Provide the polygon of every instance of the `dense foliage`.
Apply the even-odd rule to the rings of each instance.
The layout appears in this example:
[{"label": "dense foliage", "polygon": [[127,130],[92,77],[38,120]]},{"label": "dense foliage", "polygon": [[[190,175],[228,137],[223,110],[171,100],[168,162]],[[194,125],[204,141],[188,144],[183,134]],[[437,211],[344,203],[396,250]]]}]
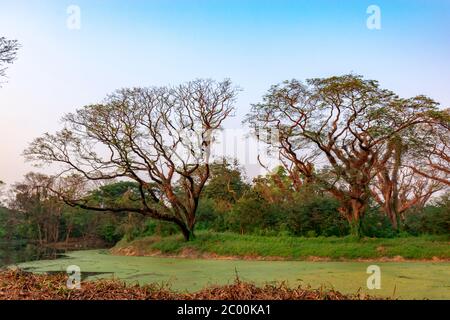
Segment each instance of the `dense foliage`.
[{"label": "dense foliage", "polygon": [[[229,202],[224,201],[225,196],[215,197],[213,193],[201,200],[199,208],[199,229],[208,229],[216,231],[229,231],[244,234],[275,235],[283,234],[308,237],[323,236],[344,236],[349,234],[350,228],[348,221],[339,213],[339,201],[325,193],[321,193],[319,189],[313,185],[305,187],[300,191],[296,191],[290,186],[284,169],[280,167],[273,172],[264,177],[258,177],[242,196]],[[362,229],[365,236],[387,238],[409,234],[413,235],[430,234],[450,234],[450,201],[448,195],[444,195],[422,207],[414,207],[404,214],[399,231],[394,229],[390,220],[374,202],[367,210],[362,221]],[[210,180],[216,184],[215,179],[223,181],[222,176]],[[236,187],[242,184],[235,182]],[[234,193],[232,188],[229,192]]]},{"label": "dense foliage", "polygon": [[[211,165],[211,179],[207,185],[200,200],[197,215],[197,230],[206,230],[252,235],[284,235],[310,237],[325,236],[345,236],[350,234],[349,222],[339,212],[339,202],[313,184],[303,186],[299,191],[295,189],[284,168],[279,167],[269,174],[255,178],[252,183],[247,183],[239,164],[224,159]],[[170,223],[144,217],[136,213],[128,212],[115,213],[111,212],[100,213],[67,205],[54,198],[37,199],[35,194],[26,193],[23,184],[16,184],[16,194],[12,208],[0,208],[0,237],[10,239],[34,239],[41,242],[69,241],[70,238],[85,239],[97,238],[111,244],[115,243],[123,238],[128,241],[141,237],[156,235],[161,236],[175,235],[179,232],[177,227]],[[394,229],[390,220],[380,209],[375,200],[367,210],[362,221],[362,229],[365,236],[372,237],[387,238],[410,235],[437,234],[449,234],[450,226],[450,199],[447,193],[421,207],[413,207],[404,213],[399,230]],[[122,181],[101,187],[93,191],[89,198],[90,203],[98,203],[109,205],[116,203],[125,204],[132,202],[132,196],[138,186],[134,183]],[[58,230],[56,237],[42,236],[51,234],[50,230]]]}]

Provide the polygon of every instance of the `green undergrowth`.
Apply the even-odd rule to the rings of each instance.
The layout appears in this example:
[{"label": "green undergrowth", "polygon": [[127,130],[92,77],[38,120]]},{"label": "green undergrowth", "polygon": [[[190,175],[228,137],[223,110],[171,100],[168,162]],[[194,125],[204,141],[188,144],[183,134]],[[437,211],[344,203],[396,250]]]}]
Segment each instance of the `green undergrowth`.
[{"label": "green undergrowth", "polygon": [[242,235],[230,233],[199,232],[193,240],[186,242],[179,236],[157,237],[145,237],[128,242],[123,240],[116,245],[115,249],[129,248],[142,255],[158,252],[169,255],[175,255],[188,252],[200,254],[214,254],[219,256],[254,257],[268,258],[273,257],[296,260],[301,260],[312,257],[328,258],[333,260],[346,259],[369,259],[401,257],[407,259],[450,259],[450,240],[448,236],[431,236],[387,238],[366,238],[358,239],[351,237],[319,237],[313,238],[281,236],[274,237],[250,235]]}]

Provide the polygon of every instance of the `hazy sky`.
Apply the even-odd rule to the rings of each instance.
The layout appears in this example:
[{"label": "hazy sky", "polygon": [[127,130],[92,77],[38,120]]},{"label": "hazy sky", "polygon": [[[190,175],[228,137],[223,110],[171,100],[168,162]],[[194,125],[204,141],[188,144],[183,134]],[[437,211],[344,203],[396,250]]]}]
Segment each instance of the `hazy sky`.
[{"label": "hazy sky", "polygon": [[[445,105],[450,107],[450,0],[366,1],[231,1],[156,1],[113,1],[101,0],[43,1],[0,0],[0,35],[19,40],[22,45],[18,59],[8,71],[8,82],[0,90],[0,180],[10,183],[17,181],[32,167],[24,163],[21,153],[30,141],[45,132],[53,132],[59,128],[61,115],[84,105],[100,101],[107,94],[119,87],[175,84],[197,78],[231,79],[244,89],[238,101],[236,118],[227,122],[228,127],[238,128],[242,117],[248,111],[250,102],[257,102],[270,85],[291,78],[305,79],[354,72],[380,81],[381,85],[405,97],[420,94],[428,95]],[[381,30],[369,30],[365,22],[369,16],[366,11],[369,5],[377,5],[381,10]],[[81,15],[81,30],[71,30],[67,25],[69,5],[78,5]]]}]

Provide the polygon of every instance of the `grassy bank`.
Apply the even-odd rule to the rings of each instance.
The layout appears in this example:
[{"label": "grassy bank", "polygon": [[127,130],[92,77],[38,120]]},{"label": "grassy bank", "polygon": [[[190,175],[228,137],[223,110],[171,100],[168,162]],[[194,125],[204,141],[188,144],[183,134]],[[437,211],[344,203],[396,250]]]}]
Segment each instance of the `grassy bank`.
[{"label": "grassy bank", "polygon": [[222,233],[200,232],[193,241],[185,242],[180,236],[160,237],[147,237],[128,242],[122,240],[111,251],[116,254],[135,255],[173,255],[193,257],[223,257],[298,260],[319,258],[335,260],[348,259],[380,259],[384,258],[424,260],[439,259],[450,260],[450,238],[446,236],[428,236],[385,239],[379,238],[370,238],[356,239],[349,237],[342,238],[334,237],[325,238],[321,237],[315,238],[293,237],[284,236],[274,237]]}]

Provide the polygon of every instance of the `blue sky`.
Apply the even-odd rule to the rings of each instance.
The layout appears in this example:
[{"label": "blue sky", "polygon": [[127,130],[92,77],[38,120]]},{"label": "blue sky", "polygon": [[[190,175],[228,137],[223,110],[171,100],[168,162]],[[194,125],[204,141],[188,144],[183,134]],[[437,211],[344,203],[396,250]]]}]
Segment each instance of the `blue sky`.
[{"label": "blue sky", "polygon": [[[445,105],[450,107],[450,0],[329,1],[248,1],[196,0],[174,1],[150,0],[146,1],[88,0],[55,1],[45,0],[0,0],[0,35],[18,39],[23,46],[17,61],[8,71],[9,82],[0,89],[0,179],[10,183],[19,180],[31,167],[23,162],[21,152],[32,139],[47,131],[52,132],[59,128],[62,115],[86,104],[100,101],[106,94],[120,87],[175,84],[197,78],[231,79],[243,89],[238,100],[236,118],[227,122],[228,127],[241,127],[240,119],[248,112],[250,102],[257,102],[270,85],[286,79],[320,77],[352,72],[380,81],[381,85],[405,97],[420,94],[428,95]],[[370,30],[365,26],[368,15],[365,11],[369,5],[378,5],[381,10],[381,30]],[[69,5],[78,5],[81,11],[81,30],[69,30],[66,25],[68,15],[66,11]]]}]

